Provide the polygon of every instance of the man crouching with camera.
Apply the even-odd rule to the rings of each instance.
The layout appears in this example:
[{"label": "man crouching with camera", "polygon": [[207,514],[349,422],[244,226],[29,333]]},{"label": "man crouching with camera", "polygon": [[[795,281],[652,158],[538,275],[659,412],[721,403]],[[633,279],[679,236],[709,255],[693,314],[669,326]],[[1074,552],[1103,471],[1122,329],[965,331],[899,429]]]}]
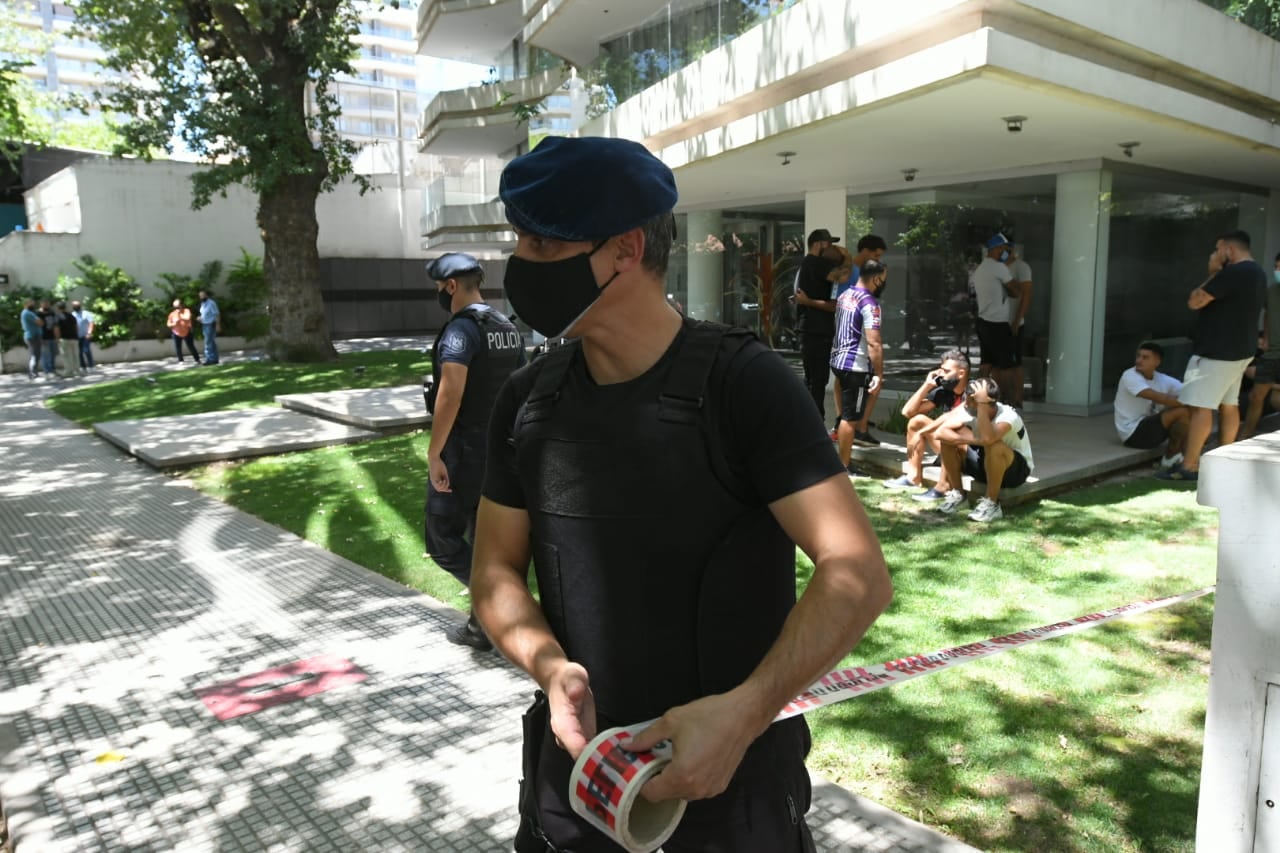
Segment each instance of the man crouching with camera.
[{"label": "man crouching with camera", "polygon": [[[900,410],[906,419],[907,454],[906,473],[896,478],[884,481],[883,485],[891,489],[923,488],[924,455],[927,449],[936,455],[941,454],[941,447],[935,434],[946,414],[964,405],[964,396],[969,380],[970,362],[968,356],[956,348],[943,354],[939,367],[929,372],[920,386]],[[912,497],[925,503],[944,500],[944,492],[934,488],[930,488]]]}]

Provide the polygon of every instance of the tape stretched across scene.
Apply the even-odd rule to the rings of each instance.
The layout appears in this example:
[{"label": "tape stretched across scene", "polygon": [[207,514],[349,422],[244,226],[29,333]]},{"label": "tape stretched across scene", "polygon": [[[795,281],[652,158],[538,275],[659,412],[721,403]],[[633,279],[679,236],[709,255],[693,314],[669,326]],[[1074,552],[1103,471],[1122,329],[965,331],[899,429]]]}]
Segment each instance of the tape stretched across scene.
[{"label": "tape stretched across scene", "polygon": [[[570,779],[570,802],[576,813],[630,853],[650,853],[662,845],[674,832],[688,804],[684,801],[649,802],[639,797],[640,789],[671,761],[671,748],[667,741],[651,752],[633,753],[620,746],[656,721],[603,731],[579,754]],[[1197,599],[1216,591],[1212,586],[1180,594],[1138,602],[982,641],[903,658],[873,666],[844,669],[828,673],[792,701],[774,718],[776,722],[973,660],[997,654],[1035,642],[1056,638],[1110,622]]]}]

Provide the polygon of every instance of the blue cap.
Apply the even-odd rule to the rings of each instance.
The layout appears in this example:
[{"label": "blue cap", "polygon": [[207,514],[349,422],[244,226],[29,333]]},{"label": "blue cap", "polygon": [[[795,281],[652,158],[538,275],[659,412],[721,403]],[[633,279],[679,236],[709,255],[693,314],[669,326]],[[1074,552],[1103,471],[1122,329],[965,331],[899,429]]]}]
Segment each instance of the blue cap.
[{"label": "blue cap", "polygon": [[673,210],[679,197],[672,171],[641,144],[629,140],[597,137],[575,138],[551,136],[542,140],[534,150],[513,160],[503,169],[498,193],[505,206],[506,217],[513,226],[537,235],[571,242],[603,240],[621,234]]},{"label": "blue cap", "polygon": [[435,281],[442,281],[462,275],[480,270],[482,264],[474,257],[465,253],[447,253],[429,262],[426,266],[428,276]]},{"label": "blue cap", "polygon": [[1009,240],[1001,233],[997,233],[986,242],[986,249],[989,250],[1005,245],[1009,245]]}]

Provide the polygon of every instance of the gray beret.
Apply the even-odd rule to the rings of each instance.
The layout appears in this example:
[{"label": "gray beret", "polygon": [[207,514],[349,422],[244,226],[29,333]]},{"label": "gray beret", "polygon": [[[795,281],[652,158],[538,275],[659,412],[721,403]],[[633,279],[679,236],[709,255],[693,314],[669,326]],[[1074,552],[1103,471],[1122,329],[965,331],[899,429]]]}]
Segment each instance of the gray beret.
[{"label": "gray beret", "polygon": [[679,197],[672,171],[641,144],[628,140],[596,137],[574,138],[552,136],[544,139],[534,150],[511,161],[502,172],[499,191],[510,224],[536,235],[567,241],[598,241],[621,234],[674,209]]},{"label": "gray beret", "polygon": [[467,253],[447,253],[429,262],[426,266],[428,276],[435,281],[442,281],[462,275],[480,270],[482,266],[477,259]]}]

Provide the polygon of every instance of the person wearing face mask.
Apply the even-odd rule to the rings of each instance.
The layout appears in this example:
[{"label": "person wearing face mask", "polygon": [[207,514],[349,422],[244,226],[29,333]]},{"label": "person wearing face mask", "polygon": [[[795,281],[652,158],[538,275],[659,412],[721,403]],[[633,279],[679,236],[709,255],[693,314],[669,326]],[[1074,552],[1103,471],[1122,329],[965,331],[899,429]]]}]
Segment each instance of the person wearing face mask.
[{"label": "person wearing face mask", "polygon": [[[940,455],[941,449],[934,434],[943,421],[944,415],[965,404],[964,394],[969,382],[970,360],[961,350],[949,350],[942,356],[939,367],[929,372],[920,386],[902,407],[901,413],[907,420],[906,436],[907,450],[906,472],[900,476],[882,483],[889,489],[910,489],[923,487],[924,455],[927,448]],[[914,500],[925,502],[942,501],[945,496],[943,489],[929,488],[912,496]]]},{"label": "person wearing face mask", "polygon": [[[448,253],[427,264],[427,276],[435,283],[438,303],[450,315],[431,348],[432,380],[426,394],[426,407],[433,417],[429,445],[424,534],[428,555],[465,586],[469,585],[478,506],[484,473],[488,424],[498,392],[508,377],[525,361],[523,341],[514,323],[487,305],[481,293],[483,269],[478,259],[464,253]],[[492,647],[472,612],[466,623],[445,632],[450,642],[488,652]]]},{"label": "person wearing face mask", "polygon": [[1273,266],[1273,276],[1267,287],[1267,292],[1258,344],[1260,352],[1253,364],[1253,384],[1248,393],[1248,402],[1240,436],[1242,440],[1252,437],[1276,387],[1280,384],[1280,254],[1276,255]]},{"label": "person wearing face mask", "polygon": [[863,445],[877,444],[869,433],[868,422],[883,380],[883,348],[881,334],[881,308],[878,298],[885,288],[888,268],[879,261],[869,260],[861,267],[857,283],[838,297],[835,319],[835,336],[830,355],[830,364],[840,388],[842,409],[838,429],[838,451],[842,462],[848,470],[854,440]]},{"label": "person wearing face mask", "polygon": [[997,233],[985,244],[986,254],[972,275],[977,303],[976,331],[980,347],[980,375],[993,377],[1002,388],[1013,388],[1019,377],[1020,358],[1011,318],[1011,304],[1016,305],[1022,297],[1022,291],[1008,265],[1012,258],[1011,246],[1005,235]]},{"label": "person wearing face mask", "polygon": [[1034,463],[1030,439],[1025,425],[1015,409],[1001,402],[1001,389],[991,378],[978,378],[971,383],[964,404],[945,416],[936,433],[941,449],[940,460],[942,471],[936,488],[945,494],[936,507],[938,512],[952,516],[967,502],[967,496],[962,487],[962,476],[966,475],[985,486],[985,493],[968,517],[973,522],[988,523],[1002,518],[1003,514],[999,500],[1002,489],[1019,487],[1026,482],[1034,468]]},{"label": "person wearing face mask", "polygon": [[[600,729],[660,718],[627,746],[644,753],[664,739],[673,743],[674,761],[642,791],[646,800],[690,800],[683,821],[662,848],[669,853],[722,850],[744,853],[800,853],[814,848],[803,819],[811,794],[804,762],[810,739],[802,717],[770,725],[778,710],[843,656],[888,604],[892,590],[878,542],[805,388],[782,359],[745,330],[685,319],[667,302],[665,277],[675,229],[676,182],[670,169],[638,143],[619,139],[550,137],[505,167],[498,192],[518,238],[504,281],[513,310],[543,335],[573,339],[511,376],[494,407],[470,588],[476,615],[501,653],[532,676],[541,690],[525,718],[525,757],[516,852],[616,853],[618,846],[571,811],[568,784],[574,761]],[[796,545],[816,560],[813,581],[795,602]],[[541,595],[535,601],[525,579],[532,558]]]},{"label": "person wearing face mask", "polygon": [[1187,306],[1197,313],[1193,342],[1193,353],[1185,371],[1178,401],[1192,410],[1182,463],[1156,474],[1161,479],[1197,482],[1202,450],[1212,430],[1214,410],[1219,412],[1219,441],[1223,446],[1236,440],[1240,424],[1239,396],[1242,379],[1255,351],[1259,320],[1267,301],[1266,275],[1250,254],[1250,237],[1245,231],[1235,231],[1218,238],[1208,266],[1209,279],[1190,293]]}]

